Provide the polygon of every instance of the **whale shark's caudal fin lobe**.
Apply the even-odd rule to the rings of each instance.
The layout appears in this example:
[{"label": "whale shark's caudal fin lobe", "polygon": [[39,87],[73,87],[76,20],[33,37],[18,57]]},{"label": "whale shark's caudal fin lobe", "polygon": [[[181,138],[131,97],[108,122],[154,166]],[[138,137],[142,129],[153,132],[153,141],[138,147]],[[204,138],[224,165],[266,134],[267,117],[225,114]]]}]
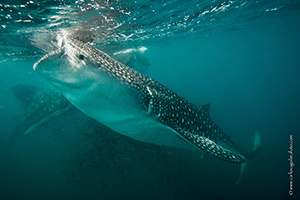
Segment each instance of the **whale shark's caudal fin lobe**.
[{"label": "whale shark's caudal fin lobe", "polygon": [[259,130],[256,130],[255,133],[253,148],[252,152],[248,153],[249,154],[244,154],[246,158],[245,162],[241,164],[241,168],[239,178],[236,183],[236,185],[239,184],[240,181],[243,173],[244,171],[244,170],[248,164],[253,158],[256,155],[260,148],[261,144],[261,138]]},{"label": "whale shark's caudal fin lobe", "polygon": [[245,162],[241,164],[240,174],[238,179],[235,184],[238,185],[242,177],[244,170],[248,164],[249,162],[247,159]]}]

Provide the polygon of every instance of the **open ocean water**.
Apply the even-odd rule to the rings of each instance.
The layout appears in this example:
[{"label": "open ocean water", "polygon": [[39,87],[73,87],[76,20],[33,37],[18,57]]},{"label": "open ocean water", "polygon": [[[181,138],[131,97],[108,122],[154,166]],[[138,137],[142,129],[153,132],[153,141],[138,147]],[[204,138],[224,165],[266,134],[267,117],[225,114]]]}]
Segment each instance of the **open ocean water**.
[{"label": "open ocean water", "polygon": [[[157,199],[170,200],[265,200],[300,199],[299,152],[300,114],[300,2],[296,0],[244,0],[238,1],[160,0],[70,1],[58,0],[54,1],[38,0],[27,1],[15,0],[0,0],[0,195],[0,200],[86,200],[90,199],[113,200]],[[41,77],[33,69],[34,63],[47,53],[58,48],[55,37],[63,31],[74,31],[84,39],[92,40],[91,46],[111,54],[126,50],[130,51],[128,65],[147,67],[143,73],[158,81],[198,105],[210,104],[210,118],[223,129],[244,152],[250,152],[253,144],[254,132],[258,129],[261,134],[261,149],[246,168],[239,184],[235,185],[239,175],[240,165],[228,163],[206,154],[202,159],[199,152],[144,143],[126,137],[111,130],[76,110],[72,109],[44,123],[30,134],[23,136],[24,132],[51,113],[44,101],[54,101],[61,96]]]}]

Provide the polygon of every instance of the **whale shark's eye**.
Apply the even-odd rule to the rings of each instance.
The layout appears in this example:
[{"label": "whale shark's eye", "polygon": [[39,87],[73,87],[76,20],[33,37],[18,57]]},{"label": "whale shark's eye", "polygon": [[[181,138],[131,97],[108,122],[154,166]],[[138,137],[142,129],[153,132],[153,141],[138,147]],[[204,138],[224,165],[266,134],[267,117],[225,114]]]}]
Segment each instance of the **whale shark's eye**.
[{"label": "whale shark's eye", "polygon": [[77,57],[81,60],[83,60],[84,59],[84,55],[81,54]]}]

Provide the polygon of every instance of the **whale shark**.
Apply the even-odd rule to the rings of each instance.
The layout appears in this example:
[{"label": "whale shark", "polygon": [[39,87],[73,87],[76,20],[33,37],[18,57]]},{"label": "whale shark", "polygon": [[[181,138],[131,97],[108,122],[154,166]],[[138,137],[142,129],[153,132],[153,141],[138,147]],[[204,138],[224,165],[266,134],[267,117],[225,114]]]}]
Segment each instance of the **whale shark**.
[{"label": "whale shark", "polygon": [[93,47],[89,44],[76,39],[74,35],[66,33],[59,34],[57,41],[60,43],[61,48],[49,53],[44,56],[34,64],[33,69],[47,81],[56,88],[76,107],[84,113],[115,131],[131,138],[141,141],[156,144],[191,149],[197,149],[223,160],[231,163],[242,164],[240,177],[246,165],[258,151],[260,146],[260,133],[256,131],[254,140],[253,151],[246,156],[222,129],[212,121],[209,115],[209,105],[200,106],[191,102],[160,83],[145,75],[117,61],[102,51]]},{"label": "whale shark", "polygon": [[53,88],[47,89],[36,87],[37,86],[19,84],[21,85],[16,85],[12,87],[12,93],[19,99],[23,106],[25,110],[25,114],[14,129],[12,135],[13,136],[20,135],[24,135],[32,133],[38,130],[46,124],[47,124],[69,110],[77,110],[59,91]]},{"label": "whale shark", "polygon": [[[36,86],[20,84],[12,87],[12,92],[18,99],[22,104],[25,110],[25,114],[14,129],[12,136],[21,135],[25,135],[30,134],[38,130],[42,127],[71,109],[75,113],[80,111],[73,106],[57,89],[51,88],[41,88]],[[141,53],[146,50],[141,47],[138,49],[131,48],[125,49],[106,48],[114,58],[120,62],[125,64],[136,70],[141,72],[145,72],[149,68],[150,64],[149,60]]]}]

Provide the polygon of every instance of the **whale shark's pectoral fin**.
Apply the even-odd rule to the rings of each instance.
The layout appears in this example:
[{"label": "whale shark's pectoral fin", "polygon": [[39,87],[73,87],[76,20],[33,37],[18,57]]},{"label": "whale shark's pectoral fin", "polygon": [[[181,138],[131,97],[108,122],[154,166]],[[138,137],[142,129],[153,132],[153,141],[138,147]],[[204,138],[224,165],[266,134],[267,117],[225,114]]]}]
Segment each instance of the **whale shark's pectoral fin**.
[{"label": "whale shark's pectoral fin", "polygon": [[245,157],[239,153],[225,148],[221,146],[213,141],[203,136],[196,134],[191,133],[180,128],[176,128],[175,131],[177,133],[196,148],[225,161],[233,163],[241,164],[245,161]]},{"label": "whale shark's pectoral fin", "polygon": [[38,122],[36,123],[27,130],[24,134],[25,135],[32,133],[37,130],[44,125],[48,123],[64,113],[72,108],[73,108],[75,107],[71,104],[70,104],[64,108],[60,109],[56,111],[50,115],[49,115]]}]

